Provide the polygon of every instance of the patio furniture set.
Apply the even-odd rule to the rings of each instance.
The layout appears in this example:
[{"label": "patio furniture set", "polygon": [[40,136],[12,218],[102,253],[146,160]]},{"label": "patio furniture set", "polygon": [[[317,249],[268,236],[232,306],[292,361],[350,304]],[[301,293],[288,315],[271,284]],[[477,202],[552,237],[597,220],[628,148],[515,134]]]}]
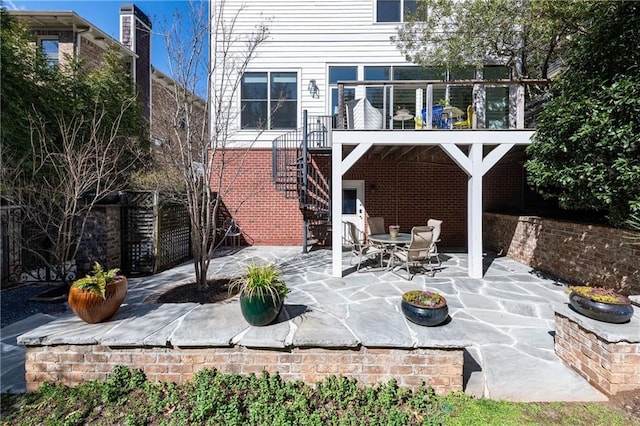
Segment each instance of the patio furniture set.
[{"label": "patio furniture set", "polygon": [[410,280],[416,275],[416,270],[430,272],[434,277],[436,269],[441,266],[437,245],[440,240],[442,220],[429,219],[426,226],[413,226],[409,234],[398,232],[390,225],[390,232],[387,234],[383,217],[369,217],[368,222],[368,232],[364,241],[360,239],[356,225],[350,221],[347,224],[352,245],[352,252],[358,263],[356,269],[359,273],[365,263],[373,261],[378,264],[381,270],[390,271],[405,279]]},{"label": "patio furniture set", "polygon": [[[464,112],[460,108],[449,105],[437,105],[432,107],[431,119],[432,123],[432,128],[439,129],[472,129],[473,106],[469,105],[466,110],[466,119],[462,119]],[[423,108],[420,117],[414,117],[415,129],[421,130],[426,129],[427,117],[427,112],[426,108]]]}]

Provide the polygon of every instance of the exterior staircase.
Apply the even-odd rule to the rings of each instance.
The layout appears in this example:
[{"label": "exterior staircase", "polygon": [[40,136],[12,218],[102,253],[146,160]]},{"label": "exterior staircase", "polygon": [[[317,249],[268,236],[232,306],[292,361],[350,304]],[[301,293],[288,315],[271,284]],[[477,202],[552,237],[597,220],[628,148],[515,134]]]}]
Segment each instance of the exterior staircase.
[{"label": "exterior staircase", "polygon": [[308,117],[305,110],[303,116],[303,127],[280,136],[273,141],[272,160],[272,179],[277,191],[283,192],[286,199],[297,199],[303,217],[305,233],[303,237],[303,252],[307,251],[309,245],[327,245],[331,239],[331,188],[329,179],[321,171],[317,161],[321,156],[331,156],[331,148],[328,129],[331,125],[332,116]]}]

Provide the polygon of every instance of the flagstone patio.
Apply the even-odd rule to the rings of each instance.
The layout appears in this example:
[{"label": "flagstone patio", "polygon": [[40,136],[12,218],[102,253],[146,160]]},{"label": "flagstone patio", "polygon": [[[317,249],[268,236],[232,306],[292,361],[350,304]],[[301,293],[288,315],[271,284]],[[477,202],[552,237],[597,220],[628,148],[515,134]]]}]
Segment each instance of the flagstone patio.
[{"label": "flagstone patio", "polygon": [[[280,263],[291,291],[284,309],[275,324],[265,327],[251,327],[243,320],[236,299],[213,305],[153,303],[159,293],[193,279],[193,266],[186,264],[153,276],[130,279],[127,299],[115,317],[107,323],[87,325],[69,313],[19,336],[16,342],[27,347],[27,384],[31,387],[45,377],[55,377],[63,367],[46,367],[42,360],[52,356],[54,365],[81,359],[85,367],[79,367],[73,377],[85,381],[103,373],[86,365],[88,359],[97,362],[110,356],[109,363],[119,359],[125,363],[145,359],[155,364],[150,370],[178,379],[191,375],[203,356],[213,363],[224,361],[229,371],[247,372],[260,370],[261,365],[273,367],[286,378],[294,378],[303,373],[305,363],[312,362],[316,378],[329,374],[352,374],[356,377],[385,380],[392,376],[410,386],[423,377],[450,371],[447,385],[457,386],[456,375],[461,369],[460,386],[466,393],[487,398],[529,401],[599,401],[607,398],[564,364],[554,353],[554,304],[566,304],[565,284],[538,275],[529,267],[505,257],[484,256],[484,278],[474,279],[467,277],[466,252],[442,254],[443,264],[434,277],[419,274],[409,282],[385,270],[369,270],[358,273],[350,264],[350,252],[343,253],[343,278],[331,277],[331,250],[319,250],[302,255],[299,247],[245,247],[212,260],[209,275],[223,277],[236,276],[247,261],[276,261]],[[422,327],[406,321],[399,308],[401,293],[414,288],[436,290],[447,297],[450,320],[440,327]],[[188,359],[175,357],[175,349],[190,350]],[[213,352],[200,352],[206,348],[218,348]],[[51,354],[61,349],[57,359]],[[448,367],[434,368],[439,362]]]}]

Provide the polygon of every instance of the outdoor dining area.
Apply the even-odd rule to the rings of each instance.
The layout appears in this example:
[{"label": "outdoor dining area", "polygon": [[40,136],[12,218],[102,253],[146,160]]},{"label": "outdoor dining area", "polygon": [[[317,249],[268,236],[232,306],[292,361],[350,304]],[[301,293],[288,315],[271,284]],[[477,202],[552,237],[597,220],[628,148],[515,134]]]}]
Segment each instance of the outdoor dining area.
[{"label": "outdoor dining area", "polygon": [[368,217],[367,222],[367,231],[364,235],[364,239],[360,237],[361,233],[353,222],[346,222],[353,255],[352,261],[356,260],[356,268],[358,272],[375,268],[385,271],[389,271],[407,280],[411,280],[417,273],[428,272],[433,277],[436,271],[442,264],[439,255],[437,245],[440,239],[442,220],[428,219],[425,225],[413,226],[409,232],[400,232],[399,226],[391,225],[386,229],[383,217]]}]

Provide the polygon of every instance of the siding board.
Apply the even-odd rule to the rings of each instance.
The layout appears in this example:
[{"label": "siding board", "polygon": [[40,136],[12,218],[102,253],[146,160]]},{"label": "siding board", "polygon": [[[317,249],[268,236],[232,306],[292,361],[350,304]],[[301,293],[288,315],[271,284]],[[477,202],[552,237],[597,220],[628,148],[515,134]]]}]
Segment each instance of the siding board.
[{"label": "siding board", "polygon": [[[234,11],[242,9],[237,18],[234,35],[250,35],[259,23],[265,23],[269,29],[269,39],[258,48],[256,58],[249,64],[249,70],[289,70],[298,72],[300,92],[298,114],[301,121],[302,110],[307,109],[311,115],[328,114],[330,107],[328,80],[328,65],[392,65],[407,64],[404,57],[389,38],[397,33],[397,24],[379,24],[373,22],[374,4],[373,0],[337,1],[308,1],[276,0],[247,3],[243,0],[227,0],[224,17],[230,18],[235,15]],[[271,140],[284,132],[261,133],[255,147],[270,147]],[[237,143],[251,143],[257,136],[257,132],[239,131],[234,136]],[[320,89],[320,98],[315,99],[310,96],[306,88],[310,79],[315,79]]]}]

